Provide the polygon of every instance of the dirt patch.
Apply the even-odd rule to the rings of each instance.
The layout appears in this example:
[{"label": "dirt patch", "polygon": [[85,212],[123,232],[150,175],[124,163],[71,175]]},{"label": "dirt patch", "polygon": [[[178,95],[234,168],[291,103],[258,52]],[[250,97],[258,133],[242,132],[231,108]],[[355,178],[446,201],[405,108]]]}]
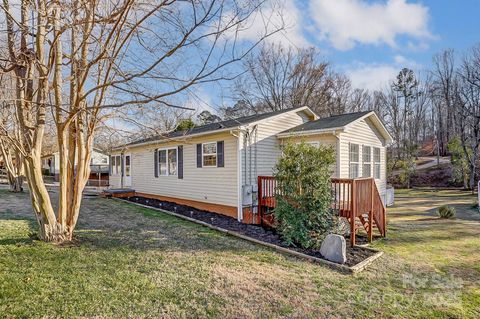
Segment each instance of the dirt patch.
[{"label": "dirt patch", "polygon": [[[286,245],[281,239],[279,235],[273,230],[266,229],[261,226],[241,223],[237,219],[208,211],[201,210],[185,205],[181,205],[171,202],[145,198],[136,196],[124,199],[125,200],[145,205],[162,209],[182,215],[191,218],[208,223],[208,224],[239,233],[246,236],[268,243],[283,247],[312,256],[324,259],[318,250],[300,248]],[[356,265],[376,253],[374,251],[360,247],[350,247],[347,243],[347,261],[345,265],[350,267]]]}]

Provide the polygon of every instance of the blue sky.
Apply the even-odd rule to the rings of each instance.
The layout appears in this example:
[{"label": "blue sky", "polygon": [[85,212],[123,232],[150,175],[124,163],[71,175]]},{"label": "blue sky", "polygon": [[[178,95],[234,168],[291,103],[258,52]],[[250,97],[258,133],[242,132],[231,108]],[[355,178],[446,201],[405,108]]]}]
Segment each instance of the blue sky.
[{"label": "blue sky", "polygon": [[[266,20],[273,25],[277,25],[275,12],[281,12],[285,23],[285,31],[269,39],[270,42],[280,42],[284,45],[300,48],[313,46],[317,48],[327,61],[331,62],[336,69],[350,76],[355,87],[375,89],[387,86],[390,79],[394,77],[402,67],[408,67],[423,73],[430,67],[433,55],[445,48],[454,48],[459,54],[480,41],[480,0],[303,0],[299,1],[285,0],[271,0],[263,10],[262,19],[256,19],[251,23],[252,28],[243,36],[246,42],[254,39],[256,30],[261,30]],[[228,98],[228,84],[223,84],[223,91],[218,85],[197,88],[196,94],[199,98],[196,102],[201,102],[207,108],[231,103]]]}]

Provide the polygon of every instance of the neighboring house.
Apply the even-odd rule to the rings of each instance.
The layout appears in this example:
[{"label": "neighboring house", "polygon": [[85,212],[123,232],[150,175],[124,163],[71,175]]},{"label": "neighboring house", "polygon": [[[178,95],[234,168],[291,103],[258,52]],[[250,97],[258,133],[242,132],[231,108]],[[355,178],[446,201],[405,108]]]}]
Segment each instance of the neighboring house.
[{"label": "neighboring house", "polygon": [[111,157],[110,184],[112,188],[132,188],[140,196],[170,201],[231,216],[241,221],[247,221],[245,215],[255,211],[258,190],[257,179],[259,175],[269,176],[273,174],[275,165],[281,154],[281,145],[290,140],[297,142],[303,141],[316,145],[331,145],[336,153],[337,160],[333,177],[354,178],[365,176],[374,177],[381,196],[385,199],[386,181],[386,147],[393,139],[374,111],[354,113],[319,119],[307,106],[258,115],[254,115],[196,127],[188,131],[167,133],[163,136],[144,139],[113,149]]},{"label": "neighboring house", "polygon": [[[108,186],[109,180],[109,156],[100,150],[95,148],[92,152],[90,166],[91,171],[89,179],[86,185],[93,186]],[[59,162],[59,151],[54,153],[42,156],[42,166],[45,174],[50,175],[55,177],[55,181],[59,181],[59,175],[60,171]]]}]

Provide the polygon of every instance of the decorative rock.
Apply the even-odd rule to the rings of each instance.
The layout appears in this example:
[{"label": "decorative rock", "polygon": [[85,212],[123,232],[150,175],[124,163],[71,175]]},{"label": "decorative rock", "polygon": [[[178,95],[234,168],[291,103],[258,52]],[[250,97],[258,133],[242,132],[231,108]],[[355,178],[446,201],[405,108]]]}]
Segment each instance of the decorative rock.
[{"label": "decorative rock", "polygon": [[346,241],[343,236],[332,234],[328,234],[322,243],[320,251],[321,255],[326,259],[333,262],[342,264],[346,262]]}]

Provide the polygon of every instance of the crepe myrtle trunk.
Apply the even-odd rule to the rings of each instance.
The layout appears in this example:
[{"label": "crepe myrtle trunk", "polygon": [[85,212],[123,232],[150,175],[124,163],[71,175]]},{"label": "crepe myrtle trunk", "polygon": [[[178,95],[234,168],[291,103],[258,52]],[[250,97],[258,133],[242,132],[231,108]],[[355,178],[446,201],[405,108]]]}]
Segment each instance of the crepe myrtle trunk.
[{"label": "crepe myrtle trunk", "polygon": [[23,176],[18,176],[12,175],[14,174],[7,173],[8,176],[9,188],[11,192],[17,192],[15,193],[23,192]]},{"label": "crepe myrtle trunk", "polygon": [[[66,199],[59,200],[60,204],[56,212],[52,205],[50,195],[43,181],[41,162],[40,157],[33,155],[25,159],[25,173],[27,176],[28,185],[30,190],[31,203],[39,226],[38,236],[40,240],[59,243],[73,240],[73,233],[77,223],[81,205],[81,200],[84,188],[88,179],[89,170],[89,166],[83,169],[84,173],[76,175],[73,182],[76,187],[72,191],[73,201],[65,203]],[[87,160],[90,160],[90,152],[87,151]],[[67,180],[63,182],[67,184],[72,182]]]}]

